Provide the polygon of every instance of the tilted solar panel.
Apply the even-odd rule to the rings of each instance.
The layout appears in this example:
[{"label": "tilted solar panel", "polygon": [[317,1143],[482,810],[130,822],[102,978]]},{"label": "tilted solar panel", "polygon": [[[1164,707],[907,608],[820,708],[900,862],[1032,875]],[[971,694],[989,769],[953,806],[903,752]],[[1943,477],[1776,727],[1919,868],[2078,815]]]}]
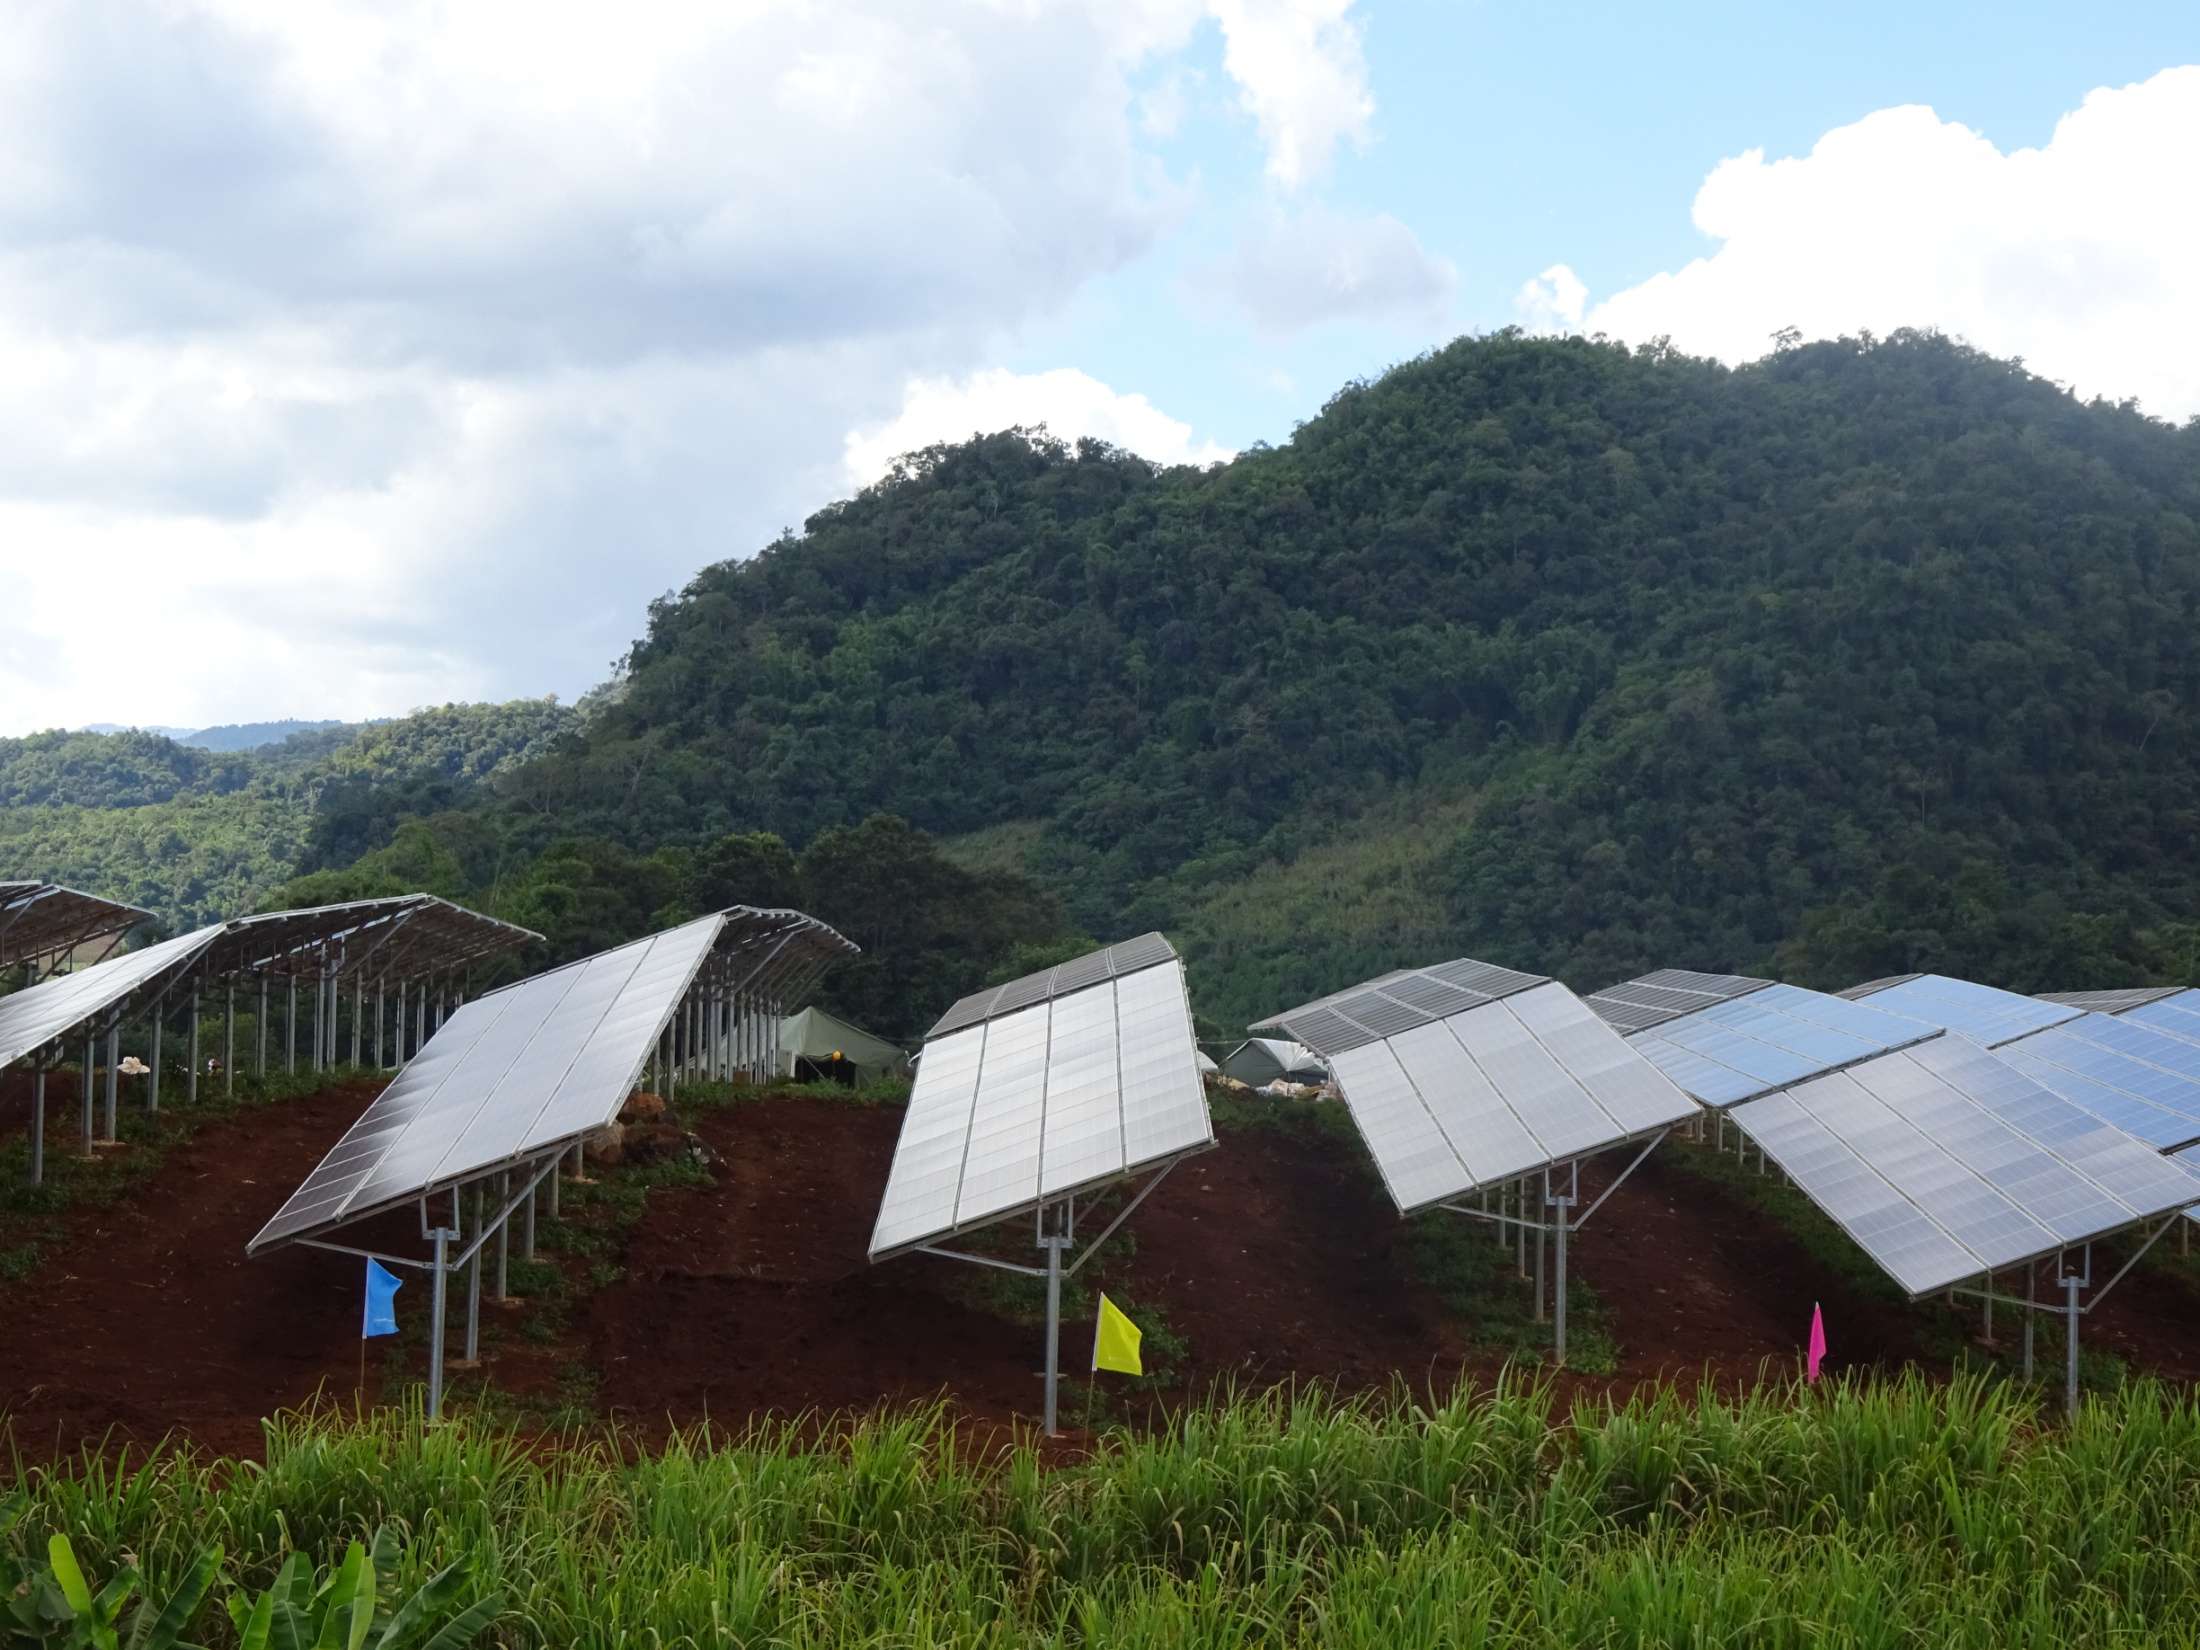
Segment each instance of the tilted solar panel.
[{"label": "tilted solar panel", "polygon": [[2082,1010],[1942,975],[1923,973],[1863,994],[1865,987],[1855,987],[1841,995],[1860,1000],[1872,1008],[1925,1022],[1959,1034],[1990,1048],[2076,1017]]},{"label": "tilted solar panel", "polygon": [[2189,989],[2128,1010],[2122,1017],[2128,1021],[2142,1024],[2189,1041],[2200,1042],[2200,989]]},{"label": "tilted solar panel", "polygon": [[26,1055],[162,981],[163,977],[192,963],[224,934],[223,925],[215,925],[45,981],[0,999],[0,1068]]},{"label": "tilted solar panel", "polygon": [[2091,1012],[2113,1015],[2176,995],[2184,988],[2173,986],[2148,987],[2057,993],[2035,993],[2039,1000],[2082,1009]]},{"label": "tilted solar panel", "polygon": [[1712,1106],[1729,1105],[1940,1034],[1938,1028],[1829,995],[1765,981],[1757,989],[1660,1022],[1629,1035],[1629,1041],[1699,1101]]},{"label": "tilted solar panel", "polygon": [[[1389,1006],[1377,1013],[1352,1005],[1371,993],[1402,1007],[1397,974],[1300,1010],[1274,1017],[1329,1060],[1340,1093],[1398,1209],[1406,1213],[1660,1131],[1698,1111],[1694,1103],[1563,986],[1545,979],[1438,1019],[1414,1015],[1384,1036],[1366,1022],[1398,1020]],[[1412,973],[1509,985],[1511,980],[1448,966]]]},{"label": "tilted solar panel", "polygon": [[[1214,1143],[1180,961],[1156,936],[1093,954],[1108,959],[1097,983],[1090,957],[1045,973],[1049,984],[1030,1004],[1005,1010],[990,996],[978,1020],[927,1040],[870,1242],[874,1261],[1153,1168]],[[1061,992],[1063,977],[1089,983]]]},{"label": "tilted solar panel", "polygon": [[1731,1112],[1738,1126],[1914,1298],[2200,1202],[2200,1180],[2061,1099],[1966,1039],[1936,1038],[1737,1106]]},{"label": "tilted solar panel", "polygon": [[1085,988],[1102,980],[1130,974],[1175,958],[1175,951],[1160,933],[1148,933],[1035,973],[966,995],[948,1008],[927,1034],[930,1039]]}]

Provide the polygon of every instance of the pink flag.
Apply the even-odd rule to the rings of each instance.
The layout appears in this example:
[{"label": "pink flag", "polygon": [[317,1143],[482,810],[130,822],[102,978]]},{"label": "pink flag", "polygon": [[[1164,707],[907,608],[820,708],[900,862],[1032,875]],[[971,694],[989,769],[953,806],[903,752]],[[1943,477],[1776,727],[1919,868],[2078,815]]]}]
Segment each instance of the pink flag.
[{"label": "pink flag", "polygon": [[1814,1302],[1813,1313],[1810,1326],[1806,1364],[1807,1379],[1814,1384],[1819,1378],[1821,1364],[1827,1352],[1827,1344],[1822,1315],[1819,1305]]}]

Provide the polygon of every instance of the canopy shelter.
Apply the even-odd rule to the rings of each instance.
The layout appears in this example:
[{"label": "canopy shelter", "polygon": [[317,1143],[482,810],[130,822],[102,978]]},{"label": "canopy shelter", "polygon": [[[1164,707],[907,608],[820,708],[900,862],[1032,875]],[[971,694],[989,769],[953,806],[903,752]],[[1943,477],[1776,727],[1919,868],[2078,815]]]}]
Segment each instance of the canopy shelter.
[{"label": "canopy shelter", "polygon": [[[1857,999],[1737,976],[1689,976],[1667,971],[1592,994],[1588,1002],[1691,1094],[1728,1120],[1864,1249],[1914,1299],[1940,1292],[1982,1295],[1989,1336],[1998,1273],[2021,1267],[2026,1277],[2025,1368],[2031,1370],[2032,1310],[2064,1312],[2074,1349],[2079,1319],[2122,1275],[2106,1280],[2083,1307],[2077,1293],[2092,1284],[2092,1243],[2136,1227],[2151,1245],[2177,1210],[2200,1200],[2200,1177],[2149,1152],[2147,1142],[2038,1077],[2019,1050],[2061,1037],[2077,1011],[2050,1011],[1967,982],[1911,975]],[[2065,1304],[2043,1306],[2032,1298],[2038,1263],[2055,1258]]]},{"label": "canopy shelter", "polygon": [[[482,1256],[490,1237],[498,1241],[498,1293],[506,1295],[510,1219],[522,1214],[524,1253],[532,1254],[536,1188],[549,1182],[555,1212],[556,1169],[570,1154],[577,1167],[586,1137],[613,1122],[653,1057],[668,1089],[680,1076],[762,1075],[769,1067],[780,1015],[832,963],[858,949],[829,926],[798,912],[736,906],[487,994],[458,1008],[251,1241],[248,1256],[294,1242],[429,1272],[433,1282],[429,1410],[440,1411],[447,1279],[455,1271],[470,1270],[466,1358],[477,1355]],[[407,1243],[387,1215],[417,1209],[418,1240]]]},{"label": "canopy shelter", "polygon": [[905,1050],[813,1005],[785,1019],[780,1032],[775,1075],[791,1077],[828,1070],[838,1061],[844,1061],[866,1080],[905,1074],[910,1063]]},{"label": "canopy shelter", "polygon": [[[1154,932],[961,999],[929,1032],[868,1249],[873,1263],[916,1251],[1047,1280],[1044,1425],[1056,1431],[1060,1289],[1182,1159],[1214,1145],[1181,961],[1164,937]],[[1045,1265],[1031,1266],[943,1246],[947,1239],[1030,1214]],[[1101,1232],[1065,1267],[1064,1252],[1074,1246],[1078,1201],[1139,1181]]]},{"label": "canopy shelter", "polygon": [[[466,969],[542,937],[428,895],[417,894],[233,919],[45,981],[0,1000],[0,1069],[21,1060],[33,1065],[32,1182],[43,1179],[45,1074],[81,1046],[80,1089],[85,1150],[94,1144],[94,1092],[104,1067],[104,1139],[116,1140],[122,1030],[135,1023],[147,1038],[146,1106],[157,1112],[162,1094],[164,1037],[174,1021],[186,1037],[186,1096],[195,1102],[206,1067],[201,1058],[202,1017],[210,1000],[225,1019],[219,1067],[226,1090],[234,1085],[238,987],[257,992],[257,1070],[267,1072],[273,991],[280,982],[285,1008],[285,1069],[298,1065],[299,987],[307,986],[311,1070],[337,1063],[348,1027],[351,1063],[401,1065],[467,985]],[[374,984],[371,1043],[365,989]],[[385,1018],[394,981],[396,1014]],[[341,985],[352,983],[348,1017]]]},{"label": "canopy shelter", "polygon": [[149,911],[47,882],[0,880],[0,971],[22,966],[33,983],[42,965],[50,973],[72,958],[79,948],[106,941],[98,962],[113,951],[132,927],[152,920]]},{"label": "canopy shelter", "polygon": [[[1543,1313],[1545,1241],[1555,1239],[1554,1350],[1565,1361],[1566,1242],[1675,1124],[1699,1115],[1696,1103],[1559,982],[1461,958],[1427,968],[1402,970],[1274,1016],[1251,1029],[1280,1029],[1322,1056],[1401,1216],[1439,1207],[1512,1229],[1522,1252],[1534,1233],[1537,1317]],[[1598,1198],[1578,1214],[1580,1162],[1607,1150],[1637,1143],[1641,1149]]]},{"label": "canopy shelter", "polygon": [[1303,1045],[1286,1039],[1254,1038],[1242,1042],[1219,1063],[1220,1074],[1257,1089],[1280,1078],[1295,1083],[1318,1085],[1327,1082],[1330,1074],[1318,1055]]}]

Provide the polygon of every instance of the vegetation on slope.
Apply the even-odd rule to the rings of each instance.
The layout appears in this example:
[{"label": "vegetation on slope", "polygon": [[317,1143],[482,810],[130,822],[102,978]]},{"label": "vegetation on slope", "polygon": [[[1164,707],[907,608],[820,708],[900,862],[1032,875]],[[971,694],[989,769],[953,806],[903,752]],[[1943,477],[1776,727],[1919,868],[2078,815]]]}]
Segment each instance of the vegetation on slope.
[{"label": "vegetation on slope", "polygon": [[[1834,1647],[2189,1644],[2200,1537],[2200,1408],[2147,1383],[2088,1406],[2070,1427],[2049,1429],[2021,1391],[1968,1378],[1941,1385],[1913,1376],[1885,1384],[1688,1398],[1669,1388],[1622,1405],[1559,1410],[1547,1386],[1461,1394],[1439,1404],[1338,1405],[1309,1390],[1192,1412],[1160,1436],[1112,1435],[1088,1461],[1048,1466],[1027,1443],[996,1457],[973,1450],[940,1412],[885,1414],[821,1432],[805,1420],[725,1438],[678,1437],[659,1455],[581,1439],[554,1451],[512,1433],[395,1414],[270,1422],[264,1468],[166,1454],[126,1472],[100,1463],[31,1471],[14,1505],[0,1493],[0,1567],[31,1568],[60,1533],[95,1575],[132,1561],[163,1598],[213,1544],[227,1554],[227,1585],[268,1586],[291,1551],[326,1560],[387,1524],[410,1535],[387,1580],[401,1593],[461,1558],[504,1604],[494,1642],[565,1649],[645,1644],[1203,1646],[1744,1645]],[[227,1644],[229,1624],[209,1608],[197,1636]]]}]

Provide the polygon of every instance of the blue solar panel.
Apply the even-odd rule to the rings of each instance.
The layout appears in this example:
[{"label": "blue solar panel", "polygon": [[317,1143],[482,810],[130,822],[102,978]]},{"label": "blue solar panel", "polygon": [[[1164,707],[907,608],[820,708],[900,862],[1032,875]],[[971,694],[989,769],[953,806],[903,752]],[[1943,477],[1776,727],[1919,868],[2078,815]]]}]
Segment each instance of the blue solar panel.
[{"label": "blue solar panel", "polygon": [[1939,1034],[1935,1027],[1792,986],[1771,984],[1754,992],[1666,1022],[1632,1036],[1629,1041],[1699,1101],[1716,1106],[1733,1104]]},{"label": "blue solar panel", "polygon": [[2200,1043],[2200,989],[2185,991],[2127,1011],[2121,1018],[2128,1022],[2136,1022],[2189,1041]]},{"label": "blue solar panel", "polygon": [[1995,1052],[2005,1063],[2066,1100],[2162,1151],[2200,1140],[2200,1120],[2173,1112],[2106,1082],[2085,1075],[2029,1052],[2033,1039]]},{"label": "blue solar panel", "polygon": [[1868,995],[1861,1003],[1879,1011],[1922,1021],[1967,1037],[1989,1048],[2077,1017],[2083,1010],[1945,976],[1926,974]]}]

